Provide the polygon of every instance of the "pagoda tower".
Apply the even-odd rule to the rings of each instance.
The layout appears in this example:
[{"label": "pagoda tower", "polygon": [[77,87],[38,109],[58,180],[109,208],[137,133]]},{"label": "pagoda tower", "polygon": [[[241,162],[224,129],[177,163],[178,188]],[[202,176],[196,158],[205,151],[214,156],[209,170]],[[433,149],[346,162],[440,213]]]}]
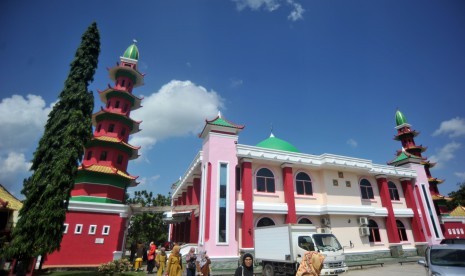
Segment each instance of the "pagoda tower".
[{"label": "pagoda tower", "polygon": [[139,147],[128,144],[129,135],[140,131],[140,122],[130,119],[130,112],[141,107],[141,99],[133,95],[133,88],[143,85],[144,75],[137,70],[139,51],[134,42],[123,54],[116,66],[108,69],[110,78],[115,84],[102,91],[98,91],[100,98],[104,105],[101,110],[93,114],[92,120],[94,131],[92,139],[85,147],[85,155],[76,177],[74,187],[72,191],[65,224],[65,230],[60,250],[48,255],[43,267],[96,266],[121,257],[125,247],[125,234],[129,221],[130,210],[124,201],[127,188],[137,186],[136,177],[127,173],[128,161],[138,158]]},{"label": "pagoda tower", "polygon": [[421,155],[427,149],[421,145],[416,145],[414,138],[420,133],[411,129],[411,126],[402,112],[397,109],[395,116],[397,133],[393,139],[401,142],[403,148],[396,152],[396,158],[388,163],[390,165],[417,168],[418,176],[415,183],[416,201],[423,205],[423,214],[429,213],[427,220],[424,215],[424,223],[423,227],[432,226],[422,229],[426,230],[426,235],[437,239],[442,238],[442,234],[438,228],[438,216],[449,213],[445,204],[447,198],[439,193],[438,185],[444,181],[433,177],[430,172],[430,168],[434,167],[435,163],[431,162]]}]

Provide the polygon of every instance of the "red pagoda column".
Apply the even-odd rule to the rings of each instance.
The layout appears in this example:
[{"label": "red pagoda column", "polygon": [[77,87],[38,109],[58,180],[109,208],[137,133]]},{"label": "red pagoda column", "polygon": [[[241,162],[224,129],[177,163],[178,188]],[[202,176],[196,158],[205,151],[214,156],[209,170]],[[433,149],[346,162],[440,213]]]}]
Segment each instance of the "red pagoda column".
[{"label": "red pagoda column", "polygon": [[387,180],[385,175],[376,175],[377,182],[379,189],[382,206],[387,209],[388,213],[386,220],[386,229],[388,237],[389,243],[400,243],[400,240],[394,213],[390,197]]},{"label": "red pagoda column", "polygon": [[243,159],[242,166],[242,199],[244,203],[244,211],[242,217],[242,248],[254,248],[253,241],[253,191],[252,182],[253,178],[252,173],[252,165],[251,160],[247,159]]},{"label": "red pagoda column", "polygon": [[285,221],[287,224],[292,223],[292,224],[296,223],[297,218],[296,217],[295,199],[294,194],[294,188],[293,173],[292,168],[290,164],[285,164],[283,165],[282,166],[283,172],[284,194],[288,209],[288,213],[286,217],[286,221]]}]

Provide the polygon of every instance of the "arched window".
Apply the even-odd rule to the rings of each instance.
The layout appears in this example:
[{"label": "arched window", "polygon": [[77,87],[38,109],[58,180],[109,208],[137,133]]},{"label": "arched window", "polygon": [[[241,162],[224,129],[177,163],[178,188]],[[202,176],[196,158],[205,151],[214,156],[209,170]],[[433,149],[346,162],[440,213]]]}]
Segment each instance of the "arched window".
[{"label": "arched window", "polygon": [[296,175],[296,191],[298,195],[311,195],[313,194],[312,187],[312,183],[310,178],[307,173],[301,172]]},{"label": "arched window", "polygon": [[275,181],[273,173],[268,169],[266,168],[262,168],[257,172],[256,177],[256,181],[257,191],[259,192],[263,192],[274,193],[275,191]]},{"label": "arched window", "polygon": [[401,241],[408,241],[405,227],[403,223],[401,221],[397,220],[396,219],[396,223],[400,240]]},{"label": "arched window", "polygon": [[362,199],[374,199],[373,189],[371,183],[366,179],[362,179],[360,182],[360,187]]},{"label": "arched window", "polygon": [[257,226],[258,227],[262,227],[275,225],[274,221],[271,219],[267,217],[263,217],[265,218],[262,218],[258,221]]},{"label": "arched window", "polygon": [[391,201],[392,200],[396,200],[399,201],[399,194],[396,186],[393,182],[389,181],[388,183],[388,187]]},{"label": "arched window", "polygon": [[369,224],[368,225],[370,232],[369,241],[372,242],[379,242],[381,241],[380,236],[379,229],[377,223],[373,220],[369,220]]},{"label": "arched window", "polygon": [[298,224],[312,224],[312,222],[307,218],[301,218],[298,222]]}]

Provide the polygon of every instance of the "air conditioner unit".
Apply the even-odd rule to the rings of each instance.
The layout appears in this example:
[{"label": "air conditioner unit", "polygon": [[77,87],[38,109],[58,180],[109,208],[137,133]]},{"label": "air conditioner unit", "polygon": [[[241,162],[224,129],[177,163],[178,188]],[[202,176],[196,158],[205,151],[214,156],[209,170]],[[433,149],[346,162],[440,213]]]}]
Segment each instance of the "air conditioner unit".
[{"label": "air conditioner unit", "polygon": [[368,225],[368,218],[366,217],[359,217],[358,220],[359,225],[361,226]]},{"label": "air conditioner unit", "polygon": [[368,236],[370,235],[370,231],[369,227],[360,227],[359,230],[360,236]]},{"label": "air conditioner unit", "polygon": [[327,234],[331,234],[331,228],[321,228],[321,233]]},{"label": "air conditioner unit", "polygon": [[321,224],[325,226],[330,226],[330,219],[326,217],[322,217],[321,220]]}]

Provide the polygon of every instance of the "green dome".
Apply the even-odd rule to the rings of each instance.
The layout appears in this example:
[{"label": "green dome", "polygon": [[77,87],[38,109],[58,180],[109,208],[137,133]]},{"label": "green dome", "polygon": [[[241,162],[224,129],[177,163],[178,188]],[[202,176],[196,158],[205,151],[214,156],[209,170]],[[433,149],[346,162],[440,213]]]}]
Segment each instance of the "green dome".
[{"label": "green dome", "polygon": [[299,152],[299,151],[296,147],[289,143],[281,139],[277,138],[272,134],[271,133],[270,137],[262,141],[255,146],[265,148],[286,151],[295,152]]},{"label": "green dome", "polygon": [[405,116],[404,117],[403,113],[398,110],[397,110],[395,115],[396,121],[396,125],[399,126],[405,124],[407,124],[407,120]]},{"label": "green dome", "polygon": [[126,50],[123,55],[124,58],[132,59],[134,60],[138,60],[139,58],[139,51],[137,47],[134,42],[134,44],[130,45]]}]

